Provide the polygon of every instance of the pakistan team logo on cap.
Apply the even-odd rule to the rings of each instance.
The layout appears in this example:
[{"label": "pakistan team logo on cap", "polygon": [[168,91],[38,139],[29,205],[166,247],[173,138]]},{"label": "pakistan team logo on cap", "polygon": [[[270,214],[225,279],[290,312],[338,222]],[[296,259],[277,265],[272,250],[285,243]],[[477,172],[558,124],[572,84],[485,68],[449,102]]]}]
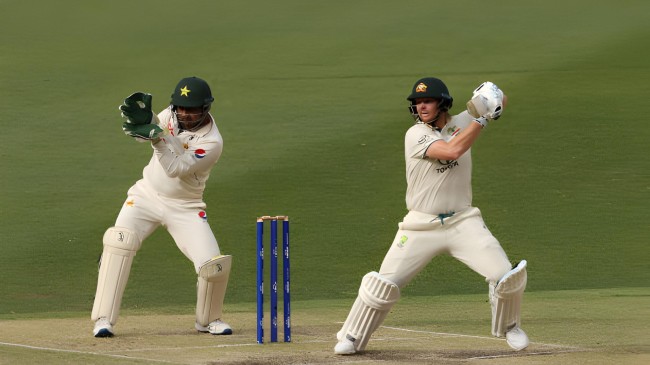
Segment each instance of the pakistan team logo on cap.
[{"label": "pakistan team logo on cap", "polygon": [[192,91],[186,87],[188,86],[184,86],[184,87],[180,89],[181,95],[182,96],[184,96],[189,97],[189,93]]}]

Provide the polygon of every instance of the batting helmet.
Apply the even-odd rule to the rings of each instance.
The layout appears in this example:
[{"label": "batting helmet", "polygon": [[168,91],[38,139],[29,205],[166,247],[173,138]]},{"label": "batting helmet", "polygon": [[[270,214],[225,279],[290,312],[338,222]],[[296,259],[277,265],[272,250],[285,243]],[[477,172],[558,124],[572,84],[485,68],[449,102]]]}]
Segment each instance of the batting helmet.
[{"label": "batting helmet", "polygon": [[171,104],[175,106],[190,107],[203,107],[210,106],[214,99],[209,86],[206,81],[196,77],[187,77],[189,78],[184,78],[178,82],[171,97]]},{"label": "batting helmet", "polygon": [[407,99],[413,104],[415,103],[415,99],[420,98],[433,98],[439,100],[439,110],[446,111],[452,107],[453,103],[453,99],[450,94],[447,87],[439,78],[427,77],[419,80],[414,84],[411,93]]}]

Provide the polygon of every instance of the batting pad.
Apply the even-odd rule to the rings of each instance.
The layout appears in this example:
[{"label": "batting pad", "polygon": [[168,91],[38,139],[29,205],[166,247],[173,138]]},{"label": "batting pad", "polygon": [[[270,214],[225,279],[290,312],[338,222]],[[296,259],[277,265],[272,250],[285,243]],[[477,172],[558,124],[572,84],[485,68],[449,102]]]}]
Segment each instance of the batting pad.
[{"label": "batting pad", "polygon": [[490,300],[492,307],[492,334],[497,337],[502,337],[511,329],[519,327],[521,323],[520,312],[523,295],[527,281],[526,260],[522,260],[516,267],[504,275],[496,285],[490,283]]},{"label": "batting pad", "polygon": [[133,259],[137,251],[141,247],[141,242],[136,233],[126,228],[118,227],[111,227],[105,233],[103,237],[103,251],[100,264],[96,293],[91,318],[94,321],[102,317],[106,317],[111,324],[115,324],[118,317],[122,298],[128,279]]},{"label": "batting pad", "polygon": [[346,337],[353,342],[356,350],[360,351],[364,350],[369,340],[371,335],[383,322],[392,307],[398,300],[400,296],[400,289],[396,284],[384,278],[376,272],[370,272],[363,277],[358,296],[339,334],[340,339]]},{"label": "batting pad", "polygon": [[202,265],[199,270],[197,289],[196,322],[202,326],[206,326],[211,322],[217,319],[221,318],[223,304],[231,268],[232,256],[228,255],[221,255],[213,258]]}]

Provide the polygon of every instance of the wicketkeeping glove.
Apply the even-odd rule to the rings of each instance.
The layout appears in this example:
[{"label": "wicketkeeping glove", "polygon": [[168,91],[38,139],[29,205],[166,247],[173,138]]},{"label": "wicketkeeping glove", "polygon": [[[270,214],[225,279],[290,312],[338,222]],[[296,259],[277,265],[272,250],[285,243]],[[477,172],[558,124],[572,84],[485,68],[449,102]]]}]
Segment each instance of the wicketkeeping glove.
[{"label": "wicketkeeping glove", "polygon": [[127,118],[127,123],[135,125],[143,125],[152,123],[153,115],[151,106],[152,98],[151,94],[140,92],[135,92],[125,99],[123,104],[118,107],[122,113],[122,117]]},{"label": "wicketkeeping glove", "polygon": [[163,135],[163,131],[158,125],[154,124],[135,124],[127,122],[124,122],[122,128],[126,135],[133,137],[147,140],[151,140],[159,138]]}]

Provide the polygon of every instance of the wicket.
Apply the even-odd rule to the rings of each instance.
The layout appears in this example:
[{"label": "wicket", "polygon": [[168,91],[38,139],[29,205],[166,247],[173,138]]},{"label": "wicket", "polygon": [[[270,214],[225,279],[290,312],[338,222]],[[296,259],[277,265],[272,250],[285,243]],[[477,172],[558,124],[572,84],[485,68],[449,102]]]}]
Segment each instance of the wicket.
[{"label": "wicket", "polygon": [[290,277],[289,246],[289,216],[263,216],[257,218],[257,343],[264,344],[264,236],[264,221],[270,221],[270,242],[271,246],[270,259],[271,260],[270,267],[270,327],[271,333],[270,338],[270,342],[278,342],[277,336],[278,332],[277,304],[278,300],[277,293],[278,280],[277,276],[278,272],[278,261],[277,224],[279,220],[283,221],[283,239],[282,243],[283,259],[283,298],[284,320],[284,342],[291,342]]}]

